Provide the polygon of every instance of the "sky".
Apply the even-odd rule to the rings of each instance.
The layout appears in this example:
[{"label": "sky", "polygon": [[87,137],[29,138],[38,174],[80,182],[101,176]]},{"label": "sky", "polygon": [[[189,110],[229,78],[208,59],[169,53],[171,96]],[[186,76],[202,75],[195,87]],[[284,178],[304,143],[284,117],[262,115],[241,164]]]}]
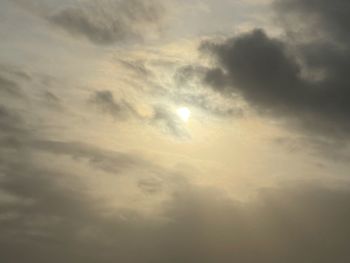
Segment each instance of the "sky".
[{"label": "sky", "polygon": [[57,263],[194,263],[270,263],[349,262],[350,221],[350,75],[350,2],[346,0],[0,0],[0,262]]}]

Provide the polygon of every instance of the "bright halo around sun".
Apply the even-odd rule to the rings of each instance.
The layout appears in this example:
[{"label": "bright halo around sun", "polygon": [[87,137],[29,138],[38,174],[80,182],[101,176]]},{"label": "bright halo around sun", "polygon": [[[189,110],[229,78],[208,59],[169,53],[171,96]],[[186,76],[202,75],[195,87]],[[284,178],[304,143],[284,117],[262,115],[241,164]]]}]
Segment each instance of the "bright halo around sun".
[{"label": "bright halo around sun", "polygon": [[178,109],[177,108],[177,113],[180,119],[185,122],[188,122],[190,118],[191,114],[190,110],[186,107],[182,107]]}]

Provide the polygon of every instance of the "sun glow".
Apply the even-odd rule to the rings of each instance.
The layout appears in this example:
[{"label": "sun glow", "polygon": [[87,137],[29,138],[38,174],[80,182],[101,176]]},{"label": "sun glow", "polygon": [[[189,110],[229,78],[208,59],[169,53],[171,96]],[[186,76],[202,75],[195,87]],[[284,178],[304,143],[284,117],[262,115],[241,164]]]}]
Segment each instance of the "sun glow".
[{"label": "sun glow", "polygon": [[186,107],[182,107],[178,109],[177,112],[177,113],[181,120],[185,121],[183,122],[188,122],[189,118],[190,118],[191,114],[190,110]]}]

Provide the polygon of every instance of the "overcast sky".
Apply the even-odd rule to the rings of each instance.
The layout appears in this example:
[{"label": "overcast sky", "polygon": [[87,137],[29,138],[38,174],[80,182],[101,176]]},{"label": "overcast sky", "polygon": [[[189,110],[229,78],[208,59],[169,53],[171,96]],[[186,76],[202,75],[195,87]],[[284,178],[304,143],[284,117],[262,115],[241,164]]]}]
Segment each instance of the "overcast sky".
[{"label": "overcast sky", "polygon": [[350,2],[346,0],[15,0],[0,0],[0,261],[8,263],[194,263],[309,263],[350,262],[350,146]]}]

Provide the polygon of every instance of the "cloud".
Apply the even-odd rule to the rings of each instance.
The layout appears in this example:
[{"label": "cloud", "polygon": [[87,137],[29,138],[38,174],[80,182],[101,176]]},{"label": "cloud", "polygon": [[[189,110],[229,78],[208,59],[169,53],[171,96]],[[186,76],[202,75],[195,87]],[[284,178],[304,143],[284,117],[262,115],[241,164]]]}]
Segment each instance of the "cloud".
[{"label": "cloud", "polygon": [[[208,262],[282,262],[293,263],[302,261],[331,262],[343,262],[349,260],[348,246],[350,234],[348,228],[350,217],[350,187],[345,184],[324,186],[319,183],[309,184],[302,182],[260,190],[255,198],[242,203],[225,195],[221,189],[207,188],[192,183],[189,178],[194,175],[180,174],[171,168],[164,168],[160,163],[152,162],[134,154],[109,150],[84,143],[65,140],[54,141],[36,130],[30,129],[26,121],[27,113],[7,106],[0,107],[0,136],[0,245],[1,258],[7,262],[19,262],[24,261],[40,263],[49,262],[92,262],[111,263],[117,261],[134,263],[143,262]],[[118,101],[110,91],[100,91],[91,95],[95,104],[107,109],[108,114],[120,114]],[[170,127],[174,125],[166,122],[174,117],[161,106],[149,121],[156,120]],[[139,212],[149,207],[158,207],[151,215]],[[123,190],[131,193],[129,199],[122,195]],[[124,207],[113,206],[117,202],[127,203]]]},{"label": "cloud", "polygon": [[146,115],[142,114],[137,110],[135,106],[123,100],[119,101],[116,101],[112,92],[108,90],[94,92],[89,102],[95,105],[105,113],[111,116],[117,120],[125,120],[132,119],[137,120],[144,124],[149,124],[158,128],[165,133],[172,135],[179,138],[189,136],[184,127],[182,123],[176,113],[167,107],[163,105],[150,105],[151,109],[151,114]]},{"label": "cloud", "polygon": [[[326,0],[309,0],[305,1],[299,0],[276,0],[274,3],[275,10],[282,16],[278,17],[284,22],[287,29],[294,31],[297,27],[302,28],[312,35],[323,35],[329,38],[335,37],[337,42],[339,40],[348,42],[350,40],[347,31],[349,24],[350,26],[349,9],[349,3],[345,0],[336,0],[331,2]],[[319,33],[311,29],[316,27],[322,28]],[[305,24],[300,23],[300,18],[302,22],[309,22]]]},{"label": "cloud", "polygon": [[153,75],[153,72],[145,65],[144,61],[140,60],[132,61],[134,60],[128,60],[118,59],[118,62],[128,70],[134,73],[138,78],[142,78],[146,79]]},{"label": "cloud", "polygon": [[[348,228],[350,217],[350,192],[348,186],[325,187],[317,184],[313,186],[299,183],[261,191],[254,201],[242,203],[230,199],[221,192],[210,188],[203,188],[192,184],[185,180],[177,180],[171,198],[163,203],[160,217],[148,218],[122,210],[110,216],[101,216],[101,202],[90,197],[79,183],[69,180],[69,184],[62,184],[59,179],[68,177],[53,171],[23,164],[15,169],[11,167],[6,171],[7,176],[1,178],[1,190],[17,197],[18,202],[6,203],[0,201],[0,239],[2,258],[7,261],[19,262],[25,258],[30,262],[96,262],[108,263],[118,261],[138,263],[139,262],[222,262],[282,262],[291,263],[307,261],[326,262],[343,262],[349,260],[348,245],[350,234]],[[159,190],[158,181],[140,181],[141,188],[149,194],[154,195]]]},{"label": "cloud", "polygon": [[339,261],[346,260],[349,256],[345,249],[348,232],[345,219],[350,216],[342,205],[346,203],[339,201],[350,198],[347,190],[334,190],[321,187],[294,186],[262,191],[258,197],[259,201],[243,204],[237,203],[229,200],[217,193],[198,189],[187,189],[177,195],[171,208],[168,212],[174,220],[172,235],[168,237],[173,248],[171,258],[186,262],[198,261],[205,262],[280,262],[283,258],[284,262],[296,262],[314,260],[318,262]]},{"label": "cloud", "polygon": [[[216,68],[208,71],[205,80],[209,83],[215,83],[214,88],[227,93],[237,91],[241,93],[246,100],[252,102],[252,105],[267,107],[274,102],[278,103],[278,106],[283,107],[286,103],[290,104],[299,102],[297,97],[298,93],[303,91],[298,79],[298,67],[296,63],[288,58],[285,52],[283,43],[277,40],[268,38],[262,30],[256,30],[250,33],[245,34],[233,39],[228,40],[222,44],[205,44],[200,48],[209,50],[215,54],[223,68],[228,73],[224,74],[220,68]],[[225,86],[226,81],[229,85]],[[269,64],[265,64],[268,60]]]},{"label": "cloud", "polygon": [[22,95],[21,91],[18,85],[13,81],[8,79],[1,76],[0,77],[0,92],[4,94],[2,95],[17,97],[21,97]]},{"label": "cloud", "polygon": [[15,111],[3,105],[0,105],[0,126],[1,130],[0,133],[0,137],[3,142],[8,142],[4,144],[15,142],[13,141],[18,138],[22,139],[32,135],[29,134],[31,133],[24,121],[22,117]]},{"label": "cloud", "polygon": [[64,155],[69,156],[73,158],[80,159],[87,159],[90,164],[94,167],[112,173],[116,175],[122,171],[126,169],[131,169],[136,168],[139,166],[149,166],[150,169],[151,167],[146,160],[142,160],[142,158],[124,153],[121,152],[104,150],[85,143],[73,142],[47,141],[41,140],[43,141],[33,141],[29,142],[26,146],[30,148],[34,148],[38,151],[42,151],[47,153],[51,153],[55,155]]},{"label": "cloud", "polygon": [[[35,130],[30,130],[25,122],[25,116],[23,112],[1,105],[0,112],[0,223],[0,245],[1,259],[7,261],[50,262],[96,262],[100,260],[108,262],[119,257],[127,257],[128,252],[123,252],[124,248],[131,251],[133,235],[138,233],[133,224],[126,223],[138,213],[128,203],[128,209],[119,209],[108,207],[107,203],[117,203],[111,196],[103,198],[94,196],[98,193],[104,195],[107,190],[99,185],[98,181],[108,181],[110,177],[115,179],[122,174],[133,174],[124,178],[135,185],[135,196],[138,192],[144,193],[143,200],[147,200],[146,194],[151,191],[150,179],[145,176],[147,172],[155,176],[162,171],[158,166],[135,155],[107,150],[82,143],[63,141],[53,141],[40,134]],[[126,245],[114,252],[113,242],[118,235],[122,235],[118,241]],[[114,185],[113,193],[118,192],[121,199],[120,189],[127,186]],[[108,247],[112,250],[107,249],[113,256],[108,256],[102,251]],[[95,252],[89,253],[80,253],[81,249]],[[95,183],[89,183],[89,179],[96,178]],[[108,232],[115,232],[108,238]],[[140,180],[144,185],[137,186]],[[101,243],[95,241],[102,237]],[[111,180],[117,184],[119,180]]]},{"label": "cloud", "polygon": [[132,39],[142,39],[148,35],[156,33],[160,31],[162,26],[162,21],[164,17],[165,9],[164,5],[160,2],[153,0],[105,0],[101,1],[86,1],[79,5],[68,6],[60,10],[48,17],[49,21],[60,27],[75,36],[82,36],[96,44],[111,44]]},{"label": "cloud", "polygon": [[[82,105],[87,99],[84,87],[100,76],[82,72],[76,80],[73,72],[64,78],[60,70],[56,73],[65,80],[54,86],[42,80],[40,86],[32,75],[17,75],[17,82],[6,75],[0,78],[0,94],[6,94],[1,101],[0,114],[0,257],[3,262],[68,263],[112,263],[116,262],[135,263],[141,262],[164,263],[183,262],[224,263],[239,262],[284,263],[307,262],[349,262],[350,221],[350,186],[332,177],[330,184],[297,182],[259,190],[255,198],[241,202],[226,195],[224,189],[230,188],[231,176],[239,178],[234,169],[245,170],[244,160],[250,168],[243,173],[248,177],[256,162],[245,158],[245,151],[252,152],[261,146],[249,145],[243,149],[237,146],[231,163],[206,177],[187,167],[188,158],[199,157],[188,162],[202,165],[199,170],[206,170],[207,165],[218,165],[217,160],[225,162],[233,145],[222,148],[216,137],[217,145],[204,138],[204,144],[176,145],[170,142],[165,148],[151,147],[159,138],[141,135],[144,130],[126,135],[118,132],[114,126],[101,122]],[[337,128],[341,125],[338,120],[346,120],[347,98],[337,85],[332,86],[339,96],[331,97],[332,103],[326,104],[325,83],[337,83],[346,77],[347,67],[340,66],[347,61],[346,56],[338,59],[319,52],[331,47],[335,54],[347,54],[344,48],[345,38],[335,37],[315,46],[313,38],[304,43],[293,44],[292,40],[271,38],[261,29],[218,44],[207,44],[206,48],[217,58],[218,66],[214,68],[203,68],[204,80],[214,91],[231,98],[233,92],[239,93],[258,110],[289,118],[300,117],[305,125],[309,117],[312,132],[317,130],[315,124],[335,123]],[[101,90],[92,93],[88,99],[91,106],[116,119],[134,119],[144,124],[150,124],[176,136],[183,135],[184,127],[169,104],[155,105],[150,102],[151,115],[143,116],[137,110],[135,104],[117,97],[117,91]],[[203,93],[193,93],[183,101],[211,112],[226,115],[225,107],[218,107]],[[86,26],[84,21],[77,34],[97,43],[114,43],[124,38],[105,37],[100,28]],[[279,168],[275,161],[276,152],[259,161],[270,159],[274,163],[258,165],[263,171],[258,177],[267,182],[266,170],[276,175]],[[20,105],[12,103],[8,89],[18,89],[25,91],[26,96]],[[151,72],[137,63],[126,63],[130,70],[146,78]],[[49,104],[63,104],[59,112],[42,107],[44,97]],[[155,157],[152,162],[144,156],[124,151],[134,149]],[[255,185],[254,179],[248,178],[244,185]],[[321,67],[322,76],[314,78],[313,70],[318,72]],[[206,153],[216,154],[222,150],[220,157],[214,158]],[[217,184],[219,188],[202,186],[207,184]],[[344,167],[339,166],[331,172],[336,173]],[[292,163],[294,169],[298,170],[299,163]],[[84,29],[97,36],[88,36]],[[132,138],[133,142],[125,140],[119,138]],[[219,172],[228,173],[218,177]],[[270,64],[273,70],[264,67]],[[253,144],[259,143],[254,137]],[[136,138],[137,134],[145,138]]]},{"label": "cloud", "polygon": [[131,105],[123,100],[117,102],[114,97],[113,93],[111,91],[107,90],[102,90],[104,91],[96,91],[92,96],[89,101],[94,104],[100,109],[104,112],[109,114],[117,119],[124,119],[130,116],[131,115],[135,115],[136,113]]},{"label": "cloud", "polygon": [[[311,132],[315,135],[321,135],[330,138],[348,138],[350,130],[349,122],[350,110],[349,91],[348,87],[350,82],[348,73],[350,58],[350,43],[345,33],[349,23],[346,14],[350,13],[350,7],[346,1],[339,0],[335,2],[316,0],[312,1],[282,0],[275,5],[279,16],[285,18],[283,23],[285,31],[289,34],[294,27],[293,33],[284,38],[270,37],[263,29],[256,29],[248,33],[239,35],[221,42],[203,42],[200,49],[213,55],[219,65],[207,71],[205,82],[216,91],[228,97],[232,94],[238,94],[254,108],[261,113],[287,118],[295,125],[303,127],[304,132]],[[320,34],[313,33],[316,24]],[[290,16],[299,18],[299,20],[288,18]],[[341,10],[338,16],[337,10]]]},{"label": "cloud", "polygon": [[220,69],[211,70],[210,68],[199,65],[185,65],[187,66],[182,66],[177,69],[174,75],[174,80],[177,88],[171,91],[174,93],[170,95],[171,99],[180,105],[183,104],[193,107],[194,106],[214,116],[225,117],[234,117],[238,118],[243,116],[244,112],[243,108],[237,105],[229,104],[221,98],[216,97],[201,88],[203,84],[209,83],[216,87],[224,86],[224,81],[227,81],[220,75],[216,75],[221,73]]},{"label": "cloud", "polygon": [[9,75],[10,77],[18,79],[27,81],[31,81],[32,80],[32,76],[27,72],[13,65],[5,64],[0,64],[0,69],[2,73],[5,76]]},{"label": "cloud", "polygon": [[155,105],[153,111],[154,111],[152,117],[148,120],[151,124],[155,125],[160,128],[159,129],[168,134],[174,135],[175,137],[182,138],[187,138],[190,136],[189,135],[184,127],[182,122],[175,112],[170,110],[165,106],[159,105]]}]

